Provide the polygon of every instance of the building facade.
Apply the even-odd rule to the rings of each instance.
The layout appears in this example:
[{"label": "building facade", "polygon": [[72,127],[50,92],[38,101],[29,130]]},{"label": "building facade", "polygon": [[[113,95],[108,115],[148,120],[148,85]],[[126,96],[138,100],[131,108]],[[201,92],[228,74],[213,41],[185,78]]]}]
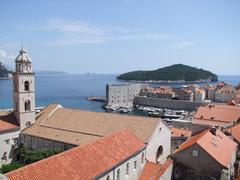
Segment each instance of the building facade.
[{"label": "building facade", "polygon": [[174,179],[183,179],[190,180],[194,179],[199,180],[203,179],[210,180],[216,180],[220,179],[229,180],[234,177],[234,166],[236,159],[237,144],[231,139],[219,130],[215,129],[207,129],[194,135],[181,145],[175,152],[173,156],[174,158],[174,171],[173,173]]},{"label": "building facade", "polygon": [[174,91],[176,95],[176,99],[180,100],[193,101],[194,99],[194,94],[192,90],[190,90],[182,88],[176,88],[172,90]]},{"label": "building facade", "polygon": [[140,91],[148,85],[144,84],[126,84],[112,85],[108,84],[106,87],[106,106],[109,107],[120,107],[131,108],[133,105],[133,101],[134,97],[139,95]]},{"label": "building facade", "polygon": [[87,180],[94,179],[109,180],[113,179],[118,180],[124,180],[126,179],[137,180],[139,177],[145,164],[146,145],[132,133],[125,129],[115,133],[107,135],[92,142],[69,150],[35,163],[8,173],[6,175],[7,178],[11,180],[21,180],[28,179],[34,176],[35,179],[42,180],[49,179],[47,180],[59,179],[57,180],[72,179]]},{"label": "building facade", "polygon": [[215,93],[215,101],[218,102],[226,102],[226,103],[231,101],[233,98],[234,97],[236,96],[236,90],[233,86],[229,85],[226,85],[222,87],[217,89]]},{"label": "building facade", "polygon": [[205,101],[206,95],[206,93],[204,89],[197,88],[194,92],[195,101],[201,101],[199,102]]},{"label": "building facade", "polygon": [[0,118],[0,126],[3,126],[1,127],[0,128],[0,168],[3,164],[7,164],[11,163],[14,158],[14,149],[18,147],[19,140],[20,128],[17,123],[18,122],[12,122],[8,120],[6,121],[4,121],[1,115]]}]

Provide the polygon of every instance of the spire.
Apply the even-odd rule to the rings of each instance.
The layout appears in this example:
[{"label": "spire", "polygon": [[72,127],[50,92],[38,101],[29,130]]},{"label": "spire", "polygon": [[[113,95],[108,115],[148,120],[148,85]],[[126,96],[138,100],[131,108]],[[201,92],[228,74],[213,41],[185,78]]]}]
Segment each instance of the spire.
[{"label": "spire", "polygon": [[23,42],[21,46],[20,54],[26,53],[26,51],[24,49]]}]

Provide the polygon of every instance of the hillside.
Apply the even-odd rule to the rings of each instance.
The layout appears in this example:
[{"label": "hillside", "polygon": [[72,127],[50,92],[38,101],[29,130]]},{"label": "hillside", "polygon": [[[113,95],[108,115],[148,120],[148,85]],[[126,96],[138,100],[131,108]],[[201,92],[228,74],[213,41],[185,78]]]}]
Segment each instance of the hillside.
[{"label": "hillside", "polygon": [[135,71],[122,74],[117,77],[117,79],[122,80],[127,80],[146,81],[151,81],[149,80],[158,81],[203,81],[214,82],[218,81],[218,77],[214,74],[209,71],[181,64],[177,64],[170,66],[151,71]]},{"label": "hillside", "polygon": [[8,78],[8,74],[12,72],[10,71],[0,62],[0,79],[3,78]]}]

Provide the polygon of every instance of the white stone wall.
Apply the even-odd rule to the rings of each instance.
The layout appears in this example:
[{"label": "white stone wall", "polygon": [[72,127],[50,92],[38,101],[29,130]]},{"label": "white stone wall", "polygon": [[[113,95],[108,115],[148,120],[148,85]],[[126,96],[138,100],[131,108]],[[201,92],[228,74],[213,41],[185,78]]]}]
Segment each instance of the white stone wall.
[{"label": "white stone wall", "polygon": [[127,85],[129,84],[124,84],[122,85],[107,85],[106,92],[107,102],[107,106],[112,107],[124,107],[128,108],[133,106],[133,100],[135,96],[139,95],[141,89],[147,85],[139,84],[133,84]]},{"label": "white stone wall", "polygon": [[[13,156],[12,150],[13,150],[14,141],[15,137],[17,140],[19,137],[20,130],[15,130],[17,131],[13,131],[5,132],[1,134],[0,135],[0,167],[4,164],[6,164],[11,163]],[[6,159],[3,159],[4,154],[6,154]],[[5,142],[8,141],[8,144]]]},{"label": "white stone wall", "polygon": [[215,92],[215,101],[218,102],[228,102],[236,95],[236,91],[234,87],[230,88],[232,87],[224,87],[220,89]]},{"label": "white stone wall", "polygon": [[[35,123],[35,90],[34,73],[15,73],[13,77],[14,79],[13,83],[14,85],[13,92],[14,98],[13,96],[14,103],[14,107],[15,115],[19,123],[22,130],[26,128],[29,124],[31,124]],[[29,111],[25,111],[25,103],[26,101],[30,101],[30,109]],[[29,83],[29,91],[25,91],[24,85],[27,80]]]},{"label": "white stone wall", "polygon": [[201,102],[205,100],[205,99],[206,94],[204,90],[203,93],[201,93],[195,92],[195,101],[200,101]]},{"label": "white stone wall", "polygon": [[[98,178],[95,179],[106,180],[108,180],[107,179],[109,175],[110,180],[128,180],[126,179],[133,180],[138,180],[139,176],[140,176],[143,169],[146,161],[145,159],[146,151],[144,150],[134,156],[126,160],[126,161],[119,165],[115,167],[104,175]],[[128,174],[126,173],[127,165],[127,164],[129,165],[129,169]],[[118,170],[120,170],[120,174],[119,179],[117,178]],[[134,163],[136,160],[136,170],[134,167]],[[142,155],[144,152],[144,157],[142,162]]]},{"label": "white stone wall", "polygon": [[39,137],[31,136],[23,134],[22,133],[20,139],[22,144],[23,144],[25,148],[35,150],[45,148],[50,149],[54,149],[59,148],[63,150],[67,150],[72,148],[76,146],[76,145],[69,144],[61,142],[54,141],[52,140],[46,139]]},{"label": "white stone wall", "polygon": [[[163,164],[167,159],[171,152],[171,132],[169,128],[165,123],[161,121],[156,127],[150,139],[146,149],[146,159],[151,162],[155,163],[157,162],[161,164]],[[160,146],[162,146],[162,153],[159,154],[162,154],[158,157],[157,158],[157,153],[159,149]]]},{"label": "white stone wall", "polygon": [[159,180],[171,180],[172,179],[171,176],[172,178],[173,164],[171,164],[161,177],[160,176]]}]

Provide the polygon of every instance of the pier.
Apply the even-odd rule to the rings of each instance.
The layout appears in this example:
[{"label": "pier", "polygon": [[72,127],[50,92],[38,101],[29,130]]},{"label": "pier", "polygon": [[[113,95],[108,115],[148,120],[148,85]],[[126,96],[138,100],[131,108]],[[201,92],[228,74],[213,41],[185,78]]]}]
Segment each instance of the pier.
[{"label": "pier", "polygon": [[96,96],[91,96],[93,97],[88,97],[87,100],[92,101],[105,102],[106,102],[106,97]]}]

